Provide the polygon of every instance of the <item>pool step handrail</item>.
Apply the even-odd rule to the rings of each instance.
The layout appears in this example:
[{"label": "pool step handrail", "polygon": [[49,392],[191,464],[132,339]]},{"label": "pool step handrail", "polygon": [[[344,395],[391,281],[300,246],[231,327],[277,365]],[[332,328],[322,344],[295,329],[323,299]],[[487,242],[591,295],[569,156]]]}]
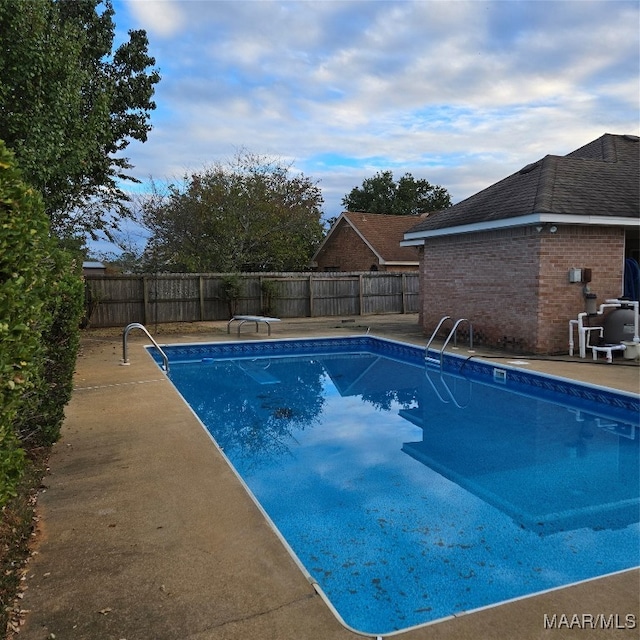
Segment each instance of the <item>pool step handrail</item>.
[{"label": "pool step handrail", "polygon": [[129,332],[133,329],[139,329],[143,331],[151,341],[162,357],[163,363],[162,369],[167,373],[169,372],[169,362],[166,354],[143,324],[135,322],[126,326],[123,332],[122,344],[123,346],[123,354],[122,365],[129,365],[127,346],[127,340]]},{"label": "pool step handrail", "polygon": [[431,344],[442,326],[447,320],[452,318],[447,315],[441,318],[438,324],[432,334],[426,346],[426,356],[429,360],[428,352]]},{"label": "pool step handrail", "polygon": [[431,336],[426,346],[425,353],[425,361],[428,363],[439,363],[440,368],[442,371],[443,361],[443,355],[445,350],[452,338],[454,339],[454,346],[457,346],[457,329],[461,323],[466,322],[469,330],[469,349],[473,350],[473,329],[472,324],[467,318],[461,318],[455,321],[452,328],[449,333],[442,346],[438,351],[439,357],[433,357],[429,355],[429,349],[438,332],[444,323],[452,317],[447,315],[442,317]]}]

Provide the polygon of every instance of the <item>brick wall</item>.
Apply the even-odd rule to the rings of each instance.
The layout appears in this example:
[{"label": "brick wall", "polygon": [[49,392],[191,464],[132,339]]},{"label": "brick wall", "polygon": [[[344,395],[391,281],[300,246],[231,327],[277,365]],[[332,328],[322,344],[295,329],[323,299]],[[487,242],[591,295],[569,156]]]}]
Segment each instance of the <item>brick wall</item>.
[{"label": "brick wall", "polygon": [[624,248],[623,230],[591,227],[557,226],[557,232],[552,234],[547,226],[539,233],[535,227],[516,228],[430,239],[426,243],[421,269],[421,320],[428,336],[442,316],[465,317],[472,321],[477,343],[511,349],[525,353],[559,353],[568,350],[568,321],[585,309],[582,284],[568,282],[568,272],[570,267],[591,268],[593,279],[589,286],[598,296],[597,303],[621,295]]},{"label": "brick wall", "polygon": [[375,254],[363,241],[352,227],[342,222],[339,228],[335,230],[330,239],[316,257],[317,266],[320,271],[330,268],[336,268],[340,271],[369,271],[372,265],[378,265],[378,260]]},{"label": "brick wall", "polygon": [[540,303],[538,309],[538,345],[540,353],[566,352],[568,347],[568,321],[586,309],[582,283],[568,283],[568,270],[572,267],[592,269],[592,282],[588,285],[590,290],[597,295],[598,306],[607,299],[620,297],[623,292],[624,248],[624,230],[615,228],[558,226],[557,234],[543,234],[543,239],[540,264]]}]

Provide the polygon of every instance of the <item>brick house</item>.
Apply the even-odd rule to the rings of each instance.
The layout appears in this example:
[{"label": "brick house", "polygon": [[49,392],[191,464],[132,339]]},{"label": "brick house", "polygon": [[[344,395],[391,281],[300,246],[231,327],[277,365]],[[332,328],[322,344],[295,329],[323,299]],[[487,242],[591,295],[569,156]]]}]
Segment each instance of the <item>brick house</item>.
[{"label": "brick house", "polygon": [[377,271],[394,272],[419,271],[419,253],[417,248],[412,246],[405,247],[400,245],[405,232],[416,223],[417,217],[366,213],[343,212],[339,217],[312,258],[311,266],[319,271]]},{"label": "brick house", "polygon": [[[585,310],[585,293],[596,294],[598,306],[608,299],[622,297],[625,258],[639,259],[640,183],[639,137],[607,134],[564,156],[548,155],[448,209],[433,213],[405,233],[403,245],[420,247],[420,322],[429,336],[441,317],[467,318],[472,322],[476,343],[540,354],[567,352],[569,321]],[[573,269],[581,269],[583,281],[573,282]]]}]

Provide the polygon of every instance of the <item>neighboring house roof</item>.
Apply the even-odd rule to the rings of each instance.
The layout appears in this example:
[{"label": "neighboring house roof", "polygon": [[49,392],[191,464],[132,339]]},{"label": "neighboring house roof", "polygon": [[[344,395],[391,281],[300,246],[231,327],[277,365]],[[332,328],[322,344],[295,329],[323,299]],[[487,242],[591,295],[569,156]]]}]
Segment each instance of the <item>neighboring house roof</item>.
[{"label": "neighboring house roof", "polygon": [[343,212],[337,220],[314,255],[312,260],[315,262],[318,256],[334,234],[339,229],[341,224],[349,225],[376,256],[380,264],[394,265],[419,264],[418,257],[414,248],[400,245],[406,231],[415,225],[417,216],[407,216],[351,212]]},{"label": "neighboring house roof", "polygon": [[438,235],[454,234],[510,226],[545,223],[597,224],[602,225],[637,225],[640,214],[640,169],[639,140],[638,136],[605,134],[596,140],[564,156],[549,155],[447,209],[433,213],[405,233],[404,245],[422,244],[422,239]]},{"label": "neighboring house roof", "polygon": [[82,264],[83,269],[106,269],[105,265],[101,262],[95,261],[84,261]]}]

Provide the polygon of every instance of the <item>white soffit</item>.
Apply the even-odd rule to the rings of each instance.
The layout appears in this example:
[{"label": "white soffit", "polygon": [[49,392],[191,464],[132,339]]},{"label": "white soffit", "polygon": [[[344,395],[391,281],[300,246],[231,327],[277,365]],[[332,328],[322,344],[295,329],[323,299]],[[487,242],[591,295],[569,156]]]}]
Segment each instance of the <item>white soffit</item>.
[{"label": "white soffit", "polygon": [[449,235],[454,235],[512,227],[527,226],[538,224],[560,224],[627,227],[638,227],[640,219],[628,217],[564,214],[531,214],[529,215],[471,224],[447,227],[436,229],[405,233],[401,246],[417,246],[422,245],[425,239]]}]

